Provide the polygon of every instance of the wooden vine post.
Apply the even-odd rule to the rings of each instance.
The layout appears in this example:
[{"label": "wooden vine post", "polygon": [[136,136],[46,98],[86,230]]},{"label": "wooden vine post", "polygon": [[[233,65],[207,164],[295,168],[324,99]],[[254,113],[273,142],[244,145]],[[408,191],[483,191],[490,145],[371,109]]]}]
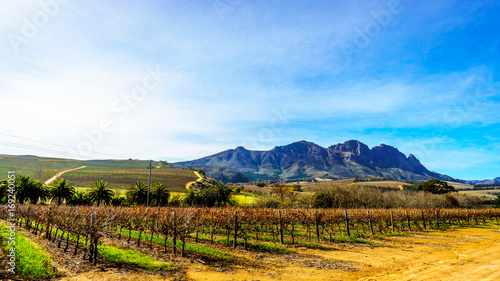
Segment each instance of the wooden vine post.
[{"label": "wooden vine post", "polygon": [[279,227],[280,237],[280,241],[282,245],[284,244],[283,231],[283,226],[282,219],[281,210],[278,210],[279,220]]},{"label": "wooden vine post", "polygon": [[233,244],[233,248],[236,248],[237,244],[237,225],[238,221],[237,216],[237,211],[235,211],[234,214],[234,228],[233,226],[234,231]]},{"label": "wooden vine post", "polygon": [[91,229],[90,238],[89,253],[90,263],[91,261],[94,265],[98,263],[97,262],[98,257],[97,256],[98,252],[97,245],[98,239],[95,227],[95,214],[91,214]]},{"label": "wooden vine post", "polygon": [[393,211],[390,211],[390,216],[392,228],[393,233],[395,230],[394,219],[393,215]]},{"label": "wooden vine post", "polygon": [[426,226],[425,217],[423,211],[421,211],[421,215],[423,223],[424,230],[426,230]]},{"label": "wooden vine post", "polygon": [[371,212],[367,211],[367,216],[370,229],[371,230],[371,234],[374,235],[374,232],[372,223],[370,213]]},{"label": "wooden vine post", "polygon": [[200,222],[199,224],[200,220],[200,209],[198,209],[197,214],[196,230],[196,233],[195,242],[198,243],[199,228]]},{"label": "wooden vine post", "polygon": [[173,254],[175,255],[177,252],[177,222],[176,224],[177,218],[176,211],[173,211],[173,239],[172,243],[173,249]]},{"label": "wooden vine post", "polygon": [[410,232],[411,232],[411,228],[409,216],[407,211],[405,211],[406,218],[407,220],[407,224]]},{"label": "wooden vine post", "polygon": [[314,212],[315,216],[316,231],[317,241],[320,242],[319,224],[320,223],[317,211]]},{"label": "wooden vine post", "polygon": [[349,221],[348,213],[347,210],[344,210],[345,216],[346,232],[348,237],[350,237]]},{"label": "wooden vine post", "polygon": [[439,227],[439,215],[437,210],[436,209],[435,213],[436,225],[438,229]]}]

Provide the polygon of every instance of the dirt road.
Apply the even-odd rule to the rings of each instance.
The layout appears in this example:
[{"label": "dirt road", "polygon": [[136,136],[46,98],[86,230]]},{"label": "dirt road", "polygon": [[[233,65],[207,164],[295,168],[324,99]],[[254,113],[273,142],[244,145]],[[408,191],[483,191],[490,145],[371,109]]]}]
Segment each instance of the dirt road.
[{"label": "dirt road", "polygon": [[86,166],[81,166],[81,167],[70,169],[58,172],[58,173],[46,181],[45,180],[45,185],[47,186],[51,184],[51,183],[55,181],[65,173],[81,169],[88,167]]},{"label": "dirt road", "polygon": [[189,182],[185,184],[186,189],[190,189],[188,188],[192,185],[191,184],[197,183],[195,182],[199,182],[203,180],[203,177],[198,173],[200,172],[194,171],[194,173],[198,178],[197,180]]},{"label": "dirt road", "polygon": [[188,271],[188,276],[195,280],[316,280],[442,280],[464,281],[469,280],[500,280],[500,226],[489,229],[479,228],[470,228],[442,233],[427,233],[416,235],[412,237],[391,237],[389,241],[383,241],[371,246],[348,244],[340,247],[338,251],[326,251],[305,249],[297,251],[311,256],[311,260],[304,260],[300,263],[292,262],[282,263],[277,261],[277,267],[273,270],[252,270],[240,269],[231,274],[201,268]]}]

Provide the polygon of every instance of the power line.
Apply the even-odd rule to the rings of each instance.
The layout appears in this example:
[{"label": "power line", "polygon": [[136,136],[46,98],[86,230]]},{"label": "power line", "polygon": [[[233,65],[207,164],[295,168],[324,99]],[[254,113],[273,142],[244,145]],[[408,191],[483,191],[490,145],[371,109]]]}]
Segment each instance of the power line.
[{"label": "power line", "polygon": [[[65,153],[60,151],[48,149],[40,148],[42,147],[37,147],[26,145],[18,144],[9,142],[1,141],[0,142],[1,146],[2,145],[20,148],[31,150],[56,154],[67,156],[72,154],[74,157],[76,154],[69,153]],[[81,157],[81,155],[78,155],[78,157]]]},{"label": "power line", "polygon": [[[75,150],[80,150],[78,149],[73,147],[61,145],[37,140],[12,135],[3,133],[0,133],[0,135],[2,135],[19,139],[21,139],[36,142],[50,145],[55,146],[72,149]],[[89,153],[111,156],[125,159],[127,157],[122,156],[105,153],[97,152],[93,151]],[[66,154],[73,154],[71,153],[63,153]],[[44,148],[36,147],[42,149]],[[80,157],[81,157],[81,155],[77,155]]]}]

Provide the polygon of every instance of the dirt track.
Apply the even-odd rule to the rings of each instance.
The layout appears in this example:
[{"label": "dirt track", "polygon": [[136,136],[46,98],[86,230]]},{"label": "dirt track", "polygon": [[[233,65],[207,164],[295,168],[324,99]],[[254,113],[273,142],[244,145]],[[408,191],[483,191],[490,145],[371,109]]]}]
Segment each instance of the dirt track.
[{"label": "dirt track", "polygon": [[81,166],[81,167],[70,169],[58,172],[58,173],[46,181],[45,182],[44,184],[48,186],[49,185],[58,179],[64,174],[68,172],[69,172],[85,168],[88,166]]},{"label": "dirt track", "polygon": [[295,248],[299,255],[291,256],[284,255],[278,256],[249,253],[244,254],[246,258],[252,259],[257,263],[262,262],[263,267],[250,267],[236,266],[230,270],[223,270],[195,262],[189,265],[184,276],[175,278],[163,278],[158,276],[135,273],[121,274],[110,271],[92,271],[72,277],[67,277],[62,280],[218,280],[315,280],[452,280],[456,281],[471,280],[500,280],[500,226],[495,226],[488,228],[469,228],[450,231],[442,233],[428,233],[416,234],[411,237],[391,237],[386,241],[376,241],[374,245],[340,244],[338,250],[328,251],[314,250],[303,248]]}]

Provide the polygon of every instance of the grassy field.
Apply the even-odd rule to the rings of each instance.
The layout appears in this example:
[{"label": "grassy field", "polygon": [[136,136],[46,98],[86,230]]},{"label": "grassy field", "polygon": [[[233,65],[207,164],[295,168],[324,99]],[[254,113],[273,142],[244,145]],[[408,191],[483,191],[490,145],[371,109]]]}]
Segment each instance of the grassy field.
[{"label": "grassy field", "polygon": [[475,186],[469,184],[454,182],[452,182],[448,181],[447,183],[458,189],[471,189]]},{"label": "grassy field", "polygon": [[[137,181],[142,181],[147,182],[149,171],[145,168],[149,165],[149,161],[135,160],[93,160],[89,161],[39,157],[31,156],[20,156],[0,155],[0,178],[6,177],[8,171],[14,171],[19,175],[24,174],[45,181],[56,174],[58,172],[83,166],[88,166],[86,168],[66,173],[62,176],[74,185],[82,188],[89,187],[93,181],[102,180],[109,182],[111,188],[116,190],[127,189]],[[184,191],[186,183],[197,179],[197,176],[192,171],[184,169],[177,169],[161,167],[159,162],[153,161],[152,182],[162,182],[172,191]],[[41,173],[37,173],[37,169],[41,169]]]},{"label": "grassy field", "polygon": [[59,274],[52,268],[52,260],[49,254],[48,254],[38,245],[32,242],[22,235],[16,233],[14,246],[8,244],[7,240],[10,236],[10,231],[4,223],[0,223],[0,237],[2,237],[2,245],[7,253],[11,247],[15,248],[16,263],[15,261],[16,268],[16,273],[29,278],[48,278],[57,277]]},{"label": "grassy field", "polygon": [[408,183],[394,180],[377,181],[355,182],[354,183],[354,178],[350,178],[352,179],[347,179],[334,181],[320,182],[314,183],[310,183],[302,185],[302,189],[305,191],[311,191],[315,190],[316,187],[323,185],[326,183],[330,184],[345,185],[349,185],[356,186],[354,185],[363,186],[385,187],[394,188],[399,188],[403,185]]},{"label": "grassy field", "polygon": [[459,194],[465,194],[469,196],[476,196],[482,199],[495,199],[497,198],[496,195],[492,195],[496,193],[500,194],[500,189],[496,190],[469,190],[459,191]]}]

